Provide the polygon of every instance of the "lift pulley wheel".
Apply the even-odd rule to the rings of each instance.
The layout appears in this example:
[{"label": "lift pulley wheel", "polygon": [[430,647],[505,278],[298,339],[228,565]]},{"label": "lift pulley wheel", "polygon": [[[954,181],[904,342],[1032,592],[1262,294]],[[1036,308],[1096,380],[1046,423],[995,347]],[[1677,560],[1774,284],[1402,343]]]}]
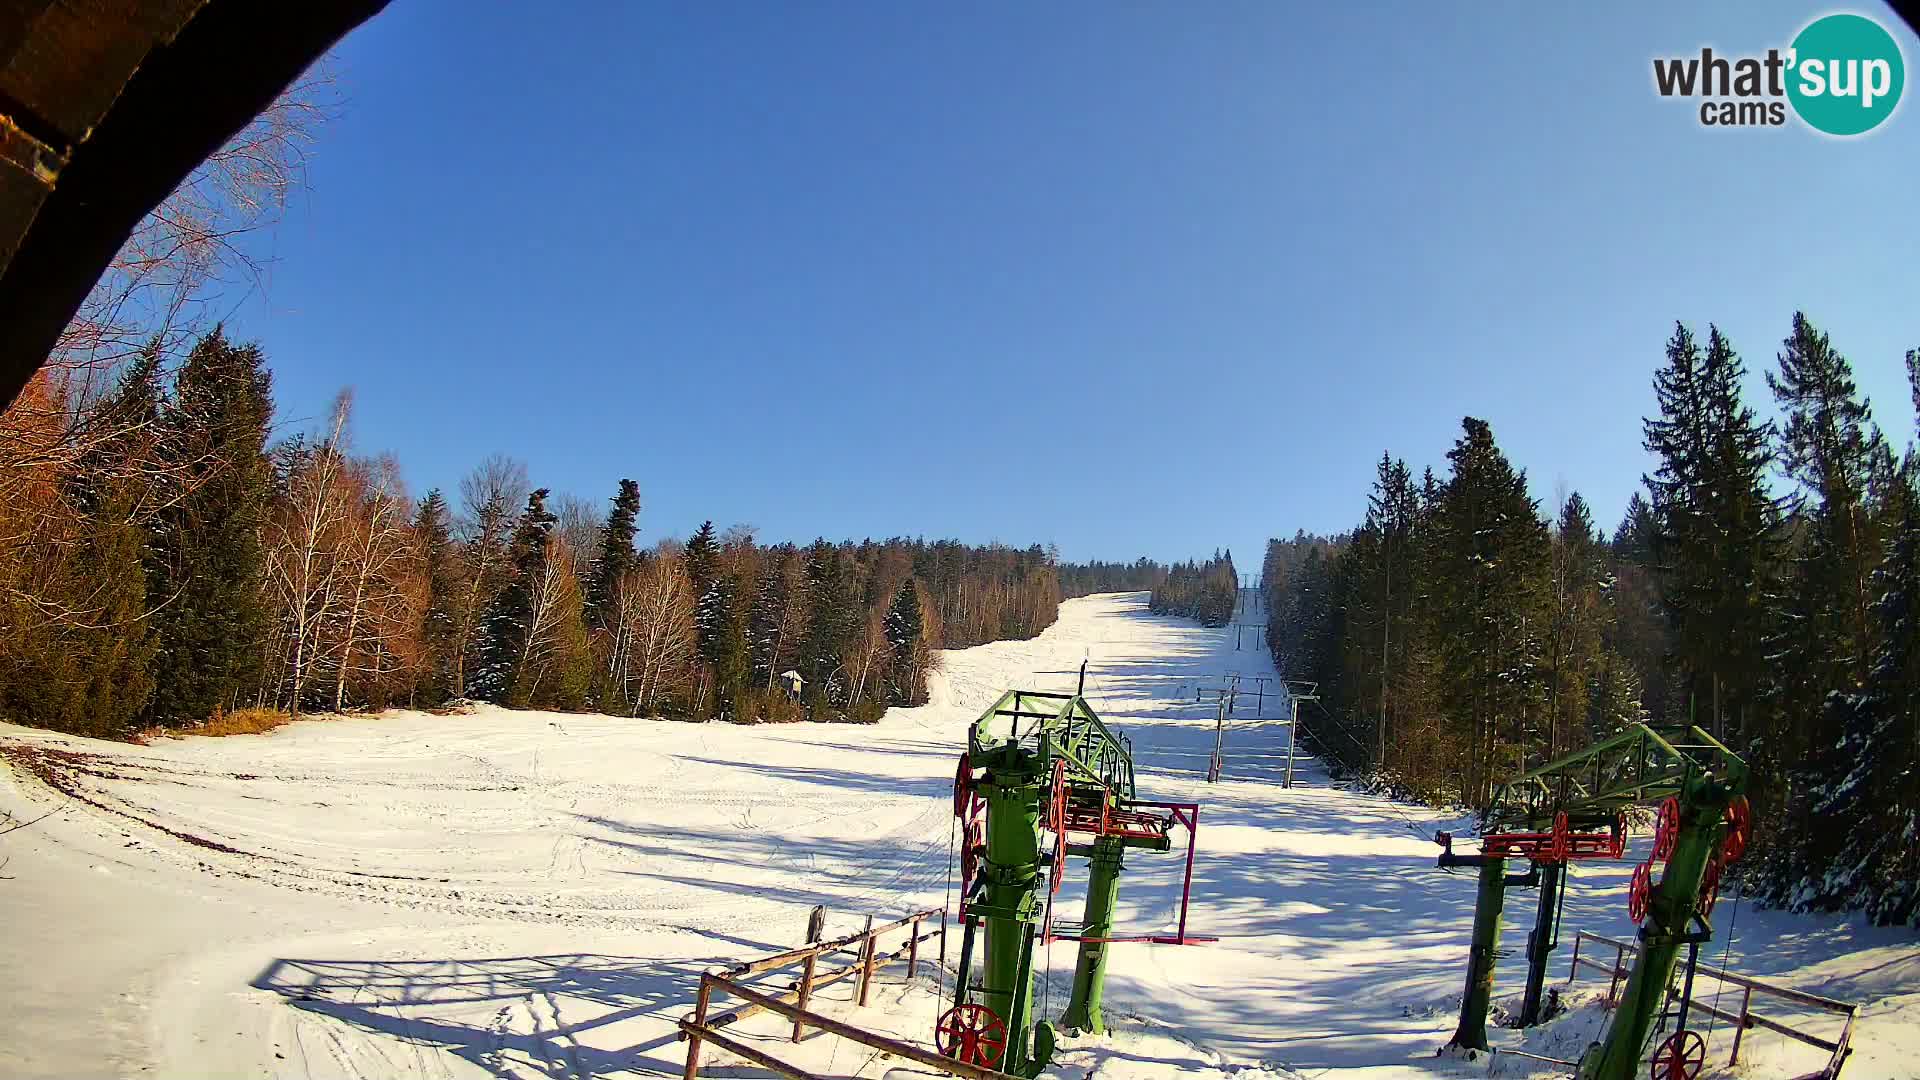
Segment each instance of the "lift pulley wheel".
[{"label": "lift pulley wheel", "polygon": [[1616,859],[1623,858],[1626,851],[1628,830],[1624,813],[1616,816],[1610,835],[1608,851],[1609,857]]},{"label": "lift pulley wheel", "polygon": [[1652,857],[1656,861],[1665,861],[1671,857],[1677,844],[1680,827],[1680,808],[1677,798],[1670,797],[1661,804],[1658,814]]},{"label": "lift pulley wheel", "polygon": [[1651,873],[1648,864],[1637,864],[1630,879],[1628,902],[1630,919],[1637,925],[1643,923],[1648,913],[1651,896]]},{"label": "lift pulley wheel", "polygon": [[1057,834],[1065,833],[1066,821],[1066,789],[1065,774],[1066,764],[1063,759],[1055,762],[1055,768],[1048,799],[1045,827]]},{"label": "lift pulley wheel", "polygon": [[1702,1035],[1690,1030],[1679,1030],[1664,1041],[1655,1051],[1649,1063],[1650,1080],[1693,1080],[1702,1070],[1706,1054],[1706,1045]]},{"label": "lift pulley wheel", "polygon": [[1738,796],[1729,805],[1727,811],[1728,827],[1723,843],[1721,857],[1727,863],[1735,862],[1743,856],[1750,839],[1752,820],[1750,804],[1745,796]]},{"label": "lift pulley wheel", "polygon": [[953,799],[954,813],[957,818],[965,818],[970,805],[977,797],[970,755],[964,751],[960,754],[955,778]]},{"label": "lift pulley wheel", "polygon": [[1567,861],[1572,849],[1569,821],[1566,813],[1563,809],[1557,813],[1554,821],[1550,857],[1561,863]]},{"label": "lift pulley wheel", "polygon": [[1709,862],[1704,872],[1695,908],[1703,917],[1711,914],[1717,902],[1717,897],[1721,884],[1723,872],[1723,864],[1718,858]]},{"label": "lift pulley wheel", "polygon": [[943,1055],[961,1062],[985,1068],[996,1068],[1006,1051],[1007,1035],[1005,1023],[987,1006],[977,1003],[963,1003],[948,1010],[940,1017],[935,1030],[936,1046]]},{"label": "lift pulley wheel", "polygon": [[1055,848],[1050,869],[1049,882],[1049,895],[1057,894],[1063,882],[1067,858],[1067,836],[1064,830],[1056,833]]}]

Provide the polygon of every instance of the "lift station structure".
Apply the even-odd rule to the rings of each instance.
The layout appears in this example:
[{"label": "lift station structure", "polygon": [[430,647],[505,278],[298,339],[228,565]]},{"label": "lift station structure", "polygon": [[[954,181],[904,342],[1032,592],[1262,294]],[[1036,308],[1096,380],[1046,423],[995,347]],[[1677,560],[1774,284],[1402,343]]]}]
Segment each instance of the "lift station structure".
[{"label": "lift station structure", "polygon": [[[955,776],[954,811],[960,822],[961,944],[953,1005],[936,1022],[936,1046],[950,1058],[1030,1077],[1047,1067],[1055,1044],[1055,1025],[1034,1015],[1035,942],[1070,939],[1079,943],[1072,993],[1060,1025],[1074,1031],[1103,1032],[1102,995],[1109,946],[1124,941],[1187,944],[1216,940],[1185,933],[1199,804],[1143,801],[1137,798],[1131,744],[1106,726],[1081,695],[1009,689],[974,724]],[[1188,830],[1186,868],[1175,935],[1115,936],[1113,924],[1123,855],[1129,849],[1169,853],[1175,828]],[[1090,865],[1084,919],[1072,929],[1054,920],[1054,905],[1070,857],[1086,858]],[[974,975],[976,950],[980,954],[977,987]]]},{"label": "lift station structure", "polygon": [[[1527,944],[1528,972],[1520,1025],[1539,1023],[1546,966],[1556,943],[1568,864],[1583,860],[1625,857],[1628,807],[1657,806],[1656,831],[1650,856],[1631,876],[1628,903],[1642,944],[1619,1007],[1602,1040],[1591,1046],[1579,1063],[1580,1080],[1624,1080],[1636,1076],[1649,1035],[1664,1012],[1681,945],[1689,947],[1686,974],[1673,1031],[1653,1052],[1649,1070],[1652,1080],[1692,1080],[1705,1061],[1704,1039],[1686,1027],[1690,993],[1700,945],[1712,938],[1711,918],[1724,868],[1744,854],[1752,827],[1745,793],[1749,772],[1741,760],[1697,725],[1661,727],[1638,723],[1607,739],[1498,785],[1480,819],[1481,852],[1456,855],[1449,835],[1441,833],[1441,868],[1477,867],[1479,886],[1462,1014],[1450,1046],[1488,1050],[1487,1025],[1505,891],[1518,886],[1538,888],[1535,924]],[[1526,873],[1508,874],[1509,860],[1524,859],[1531,863]]]}]

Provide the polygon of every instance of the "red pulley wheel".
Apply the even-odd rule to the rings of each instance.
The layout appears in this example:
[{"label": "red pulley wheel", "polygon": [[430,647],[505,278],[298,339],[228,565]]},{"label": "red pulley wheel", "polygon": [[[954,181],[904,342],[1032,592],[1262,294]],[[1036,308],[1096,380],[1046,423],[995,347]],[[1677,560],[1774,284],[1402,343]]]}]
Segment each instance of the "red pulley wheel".
[{"label": "red pulley wheel", "polygon": [[1650,1060],[1649,1073],[1651,1080],[1694,1080],[1703,1068],[1706,1054],[1705,1040],[1696,1032],[1681,1029],[1661,1043]]},{"label": "red pulley wheel", "polygon": [[1057,894],[1063,881],[1067,849],[1065,764],[1064,760],[1057,763],[1049,805],[1049,813],[1052,820],[1051,827],[1055,834],[1055,846],[1049,878],[1049,894]]},{"label": "red pulley wheel", "polygon": [[1710,915],[1715,907],[1723,873],[1722,863],[1717,859],[1709,862],[1704,873],[1695,907],[1702,916]]},{"label": "red pulley wheel", "polygon": [[1558,862],[1566,862],[1571,853],[1570,828],[1566,811],[1559,811],[1554,818],[1551,857]]},{"label": "red pulley wheel", "polygon": [[1625,815],[1621,814],[1615,818],[1610,837],[1608,855],[1614,859],[1619,859],[1624,857],[1626,851],[1628,830]]},{"label": "red pulley wheel", "polygon": [[1651,896],[1651,873],[1647,864],[1640,864],[1635,867],[1630,880],[1628,902],[1630,919],[1637,925],[1643,923],[1648,913]]},{"label": "red pulley wheel", "polygon": [[1056,845],[1050,870],[1049,894],[1058,894],[1063,881],[1067,857],[1067,840],[1066,835],[1064,831],[1056,833]]},{"label": "red pulley wheel", "polygon": [[963,751],[959,757],[954,786],[953,801],[955,817],[964,818],[975,793],[970,755]]},{"label": "red pulley wheel", "polygon": [[1728,825],[1722,848],[1722,859],[1729,864],[1742,858],[1750,838],[1752,821],[1750,804],[1745,796],[1738,796],[1729,804],[1727,812]]},{"label": "red pulley wheel", "polygon": [[965,1003],[951,1008],[939,1018],[935,1029],[936,1046],[943,1055],[961,1062],[985,1068],[997,1067],[1006,1050],[1006,1025],[989,1007],[976,1003]]},{"label": "red pulley wheel", "polygon": [[1671,857],[1677,844],[1680,821],[1680,807],[1676,798],[1670,797],[1661,804],[1658,814],[1652,857],[1654,861],[1665,861]]},{"label": "red pulley wheel", "polygon": [[1066,762],[1060,759],[1056,763],[1048,800],[1046,827],[1057,833],[1064,832],[1066,792],[1065,775]]}]

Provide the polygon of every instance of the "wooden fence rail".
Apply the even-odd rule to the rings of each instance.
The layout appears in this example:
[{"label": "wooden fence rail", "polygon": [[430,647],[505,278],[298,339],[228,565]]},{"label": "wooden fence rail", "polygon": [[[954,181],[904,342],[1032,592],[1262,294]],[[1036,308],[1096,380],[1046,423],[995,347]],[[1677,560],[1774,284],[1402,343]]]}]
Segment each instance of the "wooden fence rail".
[{"label": "wooden fence rail", "polygon": [[[1849,1045],[1858,1005],[1728,971],[1700,966],[1699,973],[1743,989],[1738,1013],[1724,1011],[1695,997],[1689,1000],[1689,1006],[1735,1025],[1729,1066],[1737,1065],[1744,1033],[1754,1027],[1764,1028],[1831,1053],[1829,1064],[1819,1075],[1824,1080],[1837,1078],[1851,1049]],[[1637,945],[1583,930],[1577,932],[1568,978],[1571,984],[1582,965],[1610,975],[1611,981],[1605,1003],[1614,1006],[1620,983],[1631,974],[1623,960],[1638,953]],[[1784,1022],[1754,1013],[1751,1008],[1756,992],[1845,1017],[1838,1039],[1829,1040],[1797,1029]],[[1615,958],[1611,965],[1580,954],[1586,941],[1615,948]]]},{"label": "wooden fence rail", "polygon": [[[886,964],[906,960],[909,979],[917,973],[921,942],[940,937],[940,956],[945,957],[947,918],[944,909],[927,909],[875,927],[870,916],[863,931],[704,973],[701,979],[694,1012],[679,1022],[678,1038],[688,1043],[684,1080],[697,1080],[702,1043],[709,1043],[783,1076],[812,1080],[812,1075],[720,1031],[757,1012],[771,1011],[792,1020],[791,1042],[800,1042],[806,1028],[813,1027],[970,1080],[1015,1080],[1006,1074],[953,1060],[937,1053],[841,1022],[808,1009],[815,991],[857,975],[856,1004],[866,1006],[874,973]],[[744,982],[748,979],[798,965],[801,976],[785,990]],[[742,1003],[712,1016],[708,1015],[716,993],[732,996]],[[821,958],[847,952],[857,958],[842,967],[822,971]],[[882,936],[904,928],[909,932],[902,943],[883,952],[878,942]],[[938,916],[938,927],[921,929]]]}]

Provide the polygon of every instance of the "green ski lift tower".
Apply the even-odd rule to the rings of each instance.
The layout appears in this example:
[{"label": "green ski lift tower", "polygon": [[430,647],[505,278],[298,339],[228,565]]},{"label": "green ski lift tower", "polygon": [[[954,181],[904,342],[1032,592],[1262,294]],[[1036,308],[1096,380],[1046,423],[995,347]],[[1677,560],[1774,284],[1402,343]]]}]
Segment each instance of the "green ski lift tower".
[{"label": "green ski lift tower", "polygon": [[[1081,695],[1009,689],[973,725],[956,773],[953,810],[961,823],[960,873],[962,938],[954,1003],[936,1022],[936,1044],[942,1052],[964,1062],[1032,1077],[1046,1067],[1055,1044],[1055,1024],[1034,1016],[1034,946],[1053,939],[1079,942],[1072,994],[1060,1024],[1072,1030],[1104,1031],[1101,1008],[1108,949],[1121,941],[1188,944],[1217,940],[1186,935],[1198,804],[1144,801],[1136,797],[1131,743],[1105,725]],[[1124,937],[1113,934],[1114,911],[1125,851],[1170,851],[1176,826],[1189,832],[1177,933]],[[1055,924],[1053,910],[1070,856],[1085,858],[1091,864],[1082,926],[1070,932]]]},{"label": "green ski lift tower", "polygon": [[[1689,992],[1700,945],[1712,938],[1711,917],[1724,868],[1744,854],[1752,825],[1745,795],[1749,771],[1738,757],[1696,725],[1664,727],[1636,724],[1598,744],[1524,773],[1497,787],[1481,819],[1481,852],[1457,855],[1443,832],[1440,867],[1477,867],[1479,887],[1462,1014],[1450,1046],[1488,1050],[1487,1021],[1505,890],[1515,887],[1539,888],[1535,925],[1526,950],[1529,966],[1521,1024],[1538,1022],[1547,961],[1556,945],[1565,869],[1570,862],[1625,856],[1627,806],[1657,806],[1656,832],[1649,858],[1631,875],[1628,912],[1639,927],[1641,946],[1620,1005],[1602,1040],[1592,1045],[1579,1064],[1580,1080],[1627,1080],[1638,1075],[1647,1039],[1659,1015],[1683,945],[1689,948],[1686,981]],[[1687,993],[1682,993],[1674,1032],[1653,1051],[1649,1071],[1654,1080],[1691,1080],[1704,1060],[1704,1040],[1687,1028]],[[1508,874],[1508,863],[1523,858],[1531,865],[1525,874]]]}]

